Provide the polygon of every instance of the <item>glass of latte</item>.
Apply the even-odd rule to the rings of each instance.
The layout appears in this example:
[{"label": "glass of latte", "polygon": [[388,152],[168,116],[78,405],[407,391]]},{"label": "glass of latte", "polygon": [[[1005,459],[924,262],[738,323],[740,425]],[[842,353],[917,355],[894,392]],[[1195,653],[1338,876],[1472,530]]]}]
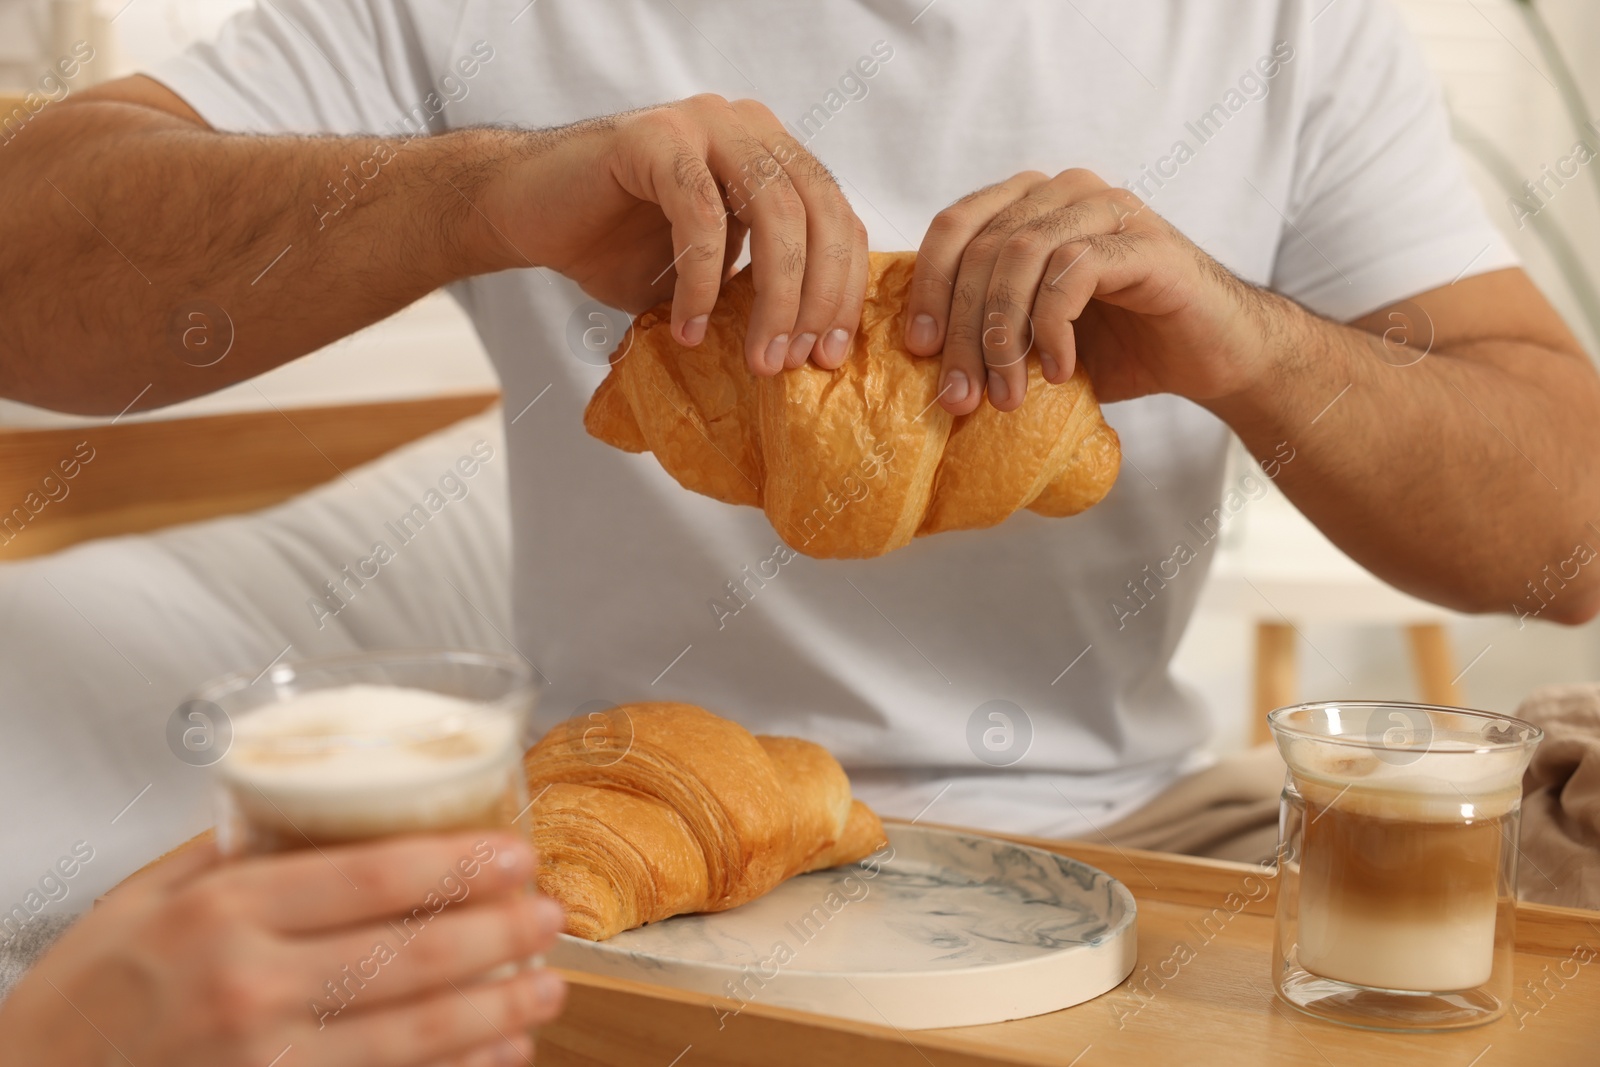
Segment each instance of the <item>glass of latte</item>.
[{"label": "glass of latte", "polygon": [[249,855],[340,844],[397,834],[482,829],[532,833],[521,758],[534,695],[531,673],[523,661],[490,653],[458,651],[396,651],[275,665],[255,677],[241,673],[204,686],[187,704],[210,722],[222,724],[229,735],[215,764],[218,842],[224,855]]},{"label": "glass of latte", "polygon": [[1284,1000],[1311,1015],[1346,1024],[1386,1030],[1448,1030],[1483,1024],[1502,1015],[1510,1003],[1522,775],[1543,733],[1520,720],[1489,713],[1433,706],[1358,701],[1287,706],[1268,715],[1274,738],[1288,766],[1281,808],[1274,985]]}]

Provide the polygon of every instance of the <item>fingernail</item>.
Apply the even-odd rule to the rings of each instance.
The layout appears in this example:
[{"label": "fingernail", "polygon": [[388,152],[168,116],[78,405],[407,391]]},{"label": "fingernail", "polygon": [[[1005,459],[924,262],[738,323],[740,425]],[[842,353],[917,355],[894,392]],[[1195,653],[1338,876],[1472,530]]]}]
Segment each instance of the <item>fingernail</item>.
[{"label": "fingernail", "polygon": [[534,916],[536,924],[542,932],[558,932],[564,928],[565,920],[564,910],[558,902],[548,897],[542,897],[537,899],[534,905]]},{"label": "fingernail", "polygon": [[797,366],[809,358],[818,336],[813,333],[803,333],[794,339],[787,352],[787,361],[789,365]]},{"label": "fingernail", "polygon": [[686,321],[682,330],[684,344],[692,347],[699,344],[703,340],[707,330],[709,315],[700,315]]},{"label": "fingernail", "polygon": [[1053,356],[1046,353],[1041,352],[1039,356],[1040,363],[1044,376],[1048,379],[1053,379],[1057,373],[1059,368],[1057,363]]},{"label": "fingernail", "polygon": [[533,992],[541,1004],[549,1004],[557,1000],[563,993],[566,984],[557,974],[547,970],[541,970],[534,975],[532,981]]},{"label": "fingernail", "polygon": [[1003,378],[997,374],[991,372],[987,377],[987,388],[991,403],[996,404],[1004,403],[1009,395],[1009,390],[1007,384]]},{"label": "fingernail", "polygon": [[775,372],[782,369],[787,354],[789,338],[787,333],[773,337],[764,353],[764,363],[768,369]]},{"label": "fingernail", "polygon": [[831,366],[837,366],[844,360],[849,339],[849,331],[842,328],[836,328],[826,335],[823,342],[824,355]]},{"label": "fingernail", "polygon": [[925,314],[919,314],[914,317],[911,326],[909,340],[912,345],[919,348],[925,348],[933,345],[937,337],[937,326],[932,316]]},{"label": "fingernail", "polygon": [[967,375],[959,370],[952,370],[946,375],[945,398],[949,403],[960,403],[967,399],[969,392],[969,381]]},{"label": "fingernail", "polygon": [[494,863],[503,873],[514,877],[523,875],[532,870],[533,859],[530,847],[524,842],[519,841],[507,847],[500,849],[494,857]]}]

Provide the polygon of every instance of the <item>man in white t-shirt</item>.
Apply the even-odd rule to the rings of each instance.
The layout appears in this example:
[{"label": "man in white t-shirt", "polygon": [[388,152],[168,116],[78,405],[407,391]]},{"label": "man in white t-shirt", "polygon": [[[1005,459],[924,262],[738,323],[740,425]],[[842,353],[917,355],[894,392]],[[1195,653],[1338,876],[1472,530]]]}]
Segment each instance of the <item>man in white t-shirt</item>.
[{"label": "man in white t-shirt", "polygon": [[[1436,90],[1393,12],[1377,0],[1260,0],[1206,16],[1177,0],[1141,3],[789,2],[278,0],[230,21],[214,44],[42,111],[0,163],[10,229],[0,394],[85,413],[148,408],[205,392],[295,358],[446,284],[471,315],[499,370],[510,415],[517,647],[547,678],[541,713],[559,719],[596,701],[683,698],[765,731],[810,736],[841,756],[860,795],[887,812],[1035,834],[1071,835],[1134,810],[1183,772],[1205,739],[1204,714],[1167,668],[1209,566],[1218,517],[1232,509],[1222,473],[1231,428],[1296,504],[1350,555],[1402,589],[1465,610],[1505,609],[1548,561],[1566,559],[1600,504],[1600,387],[1586,357],[1486,219],[1455,159]],[[943,364],[943,405],[954,413],[1021,403],[1023,337],[1053,382],[1085,363],[1125,450],[1122,478],[1102,505],[1067,521],[1020,514],[993,530],[941,534],[874,561],[787,561],[774,579],[744,581],[781,541],[762,515],[685,492],[653,462],[587,438],[580,417],[605,363],[576,339],[611,307],[636,311],[671,296],[676,336],[692,345],[747,237],[758,293],[746,344],[752,374],[838,363],[859,317],[867,247],[921,249],[906,344]],[[228,358],[199,370],[174,354],[171,324],[198,308],[232,323]],[[1572,623],[1600,610],[1600,578],[1582,573],[1545,612]]]}]

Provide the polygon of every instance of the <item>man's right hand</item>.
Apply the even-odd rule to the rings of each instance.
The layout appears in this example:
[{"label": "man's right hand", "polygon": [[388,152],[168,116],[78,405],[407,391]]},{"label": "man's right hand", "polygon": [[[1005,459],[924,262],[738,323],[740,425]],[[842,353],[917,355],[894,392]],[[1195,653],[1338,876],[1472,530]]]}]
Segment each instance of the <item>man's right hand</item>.
[{"label": "man's right hand", "polygon": [[524,891],[535,863],[526,842],[497,833],[414,837],[220,863],[209,843],[172,857],[115,890],[76,923],[18,985],[0,1009],[0,1067],[42,1064],[83,1067],[126,1062],[173,1067],[263,1067],[278,1060],[301,1067],[360,1063],[372,1067],[431,1064],[478,1065],[529,1063],[529,1028],[553,1019],[563,1005],[563,983],[550,971],[528,968],[507,976],[494,970],[546,950],[562,923],[558,905]]},{"label": "man's right hand", "polygon": [[0,397],[77,413],[107,415],[170,404],[247,379],[383,318],[436,288],[475,275],[535,264],[565,274],[604,303],[637,312],[672,297],[674,334],[686,345],[699,343],[722,283],[749,237],[756,294],[746,345],[751,371],[764,375],[811,360],[829,369],[842,362],[859,322],[867,276],[866,231],[827,170],[761,104],[704,96],[546,131],[473,127],[430,136],[246,136],[215,131],[174,92],[145,76],[96,85],[42,111],[0,156],[0,274],[8,283],[0,292]]},{"label": "man's right hand", "polygon": [[671,296],[673,336],[690,347],[700,342],[720,288],[749,234],[756,295],[745,347],[750,370],[764,376],[811,360],[827,369],[840,365],[859,324],[868,269],[866,230],[826,168],[797,142],[766,107],[756,102],[701,95],[678,102],[541,132],[514,134],[513,160],[484,186],[484,206],[498,238],[518,254],[572,278],[598,300],[637,313]]}]

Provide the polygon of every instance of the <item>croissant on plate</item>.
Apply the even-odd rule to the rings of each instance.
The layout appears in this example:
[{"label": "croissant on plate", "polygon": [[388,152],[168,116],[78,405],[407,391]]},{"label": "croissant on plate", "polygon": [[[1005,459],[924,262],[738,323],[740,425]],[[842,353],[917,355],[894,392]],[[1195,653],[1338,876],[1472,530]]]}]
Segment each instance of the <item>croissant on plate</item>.
[{"label": "croissant on plate", "polygon": [[642,703],[611,708],[597,727],[592,716],[561,722],[525,754],[524,765],[531,793],[535,843],[540,859],[538,888],[565,906],[567,934],[598,941],[634,927],[682,913],[726,910],[760,896],[793,875],[863,859],[886,841],[881,823],[866,805],[852,799],[846,772],[823,747],[800,739],[752,735],[738,724],[690,704]]},{"label": "croissant on plate", "polygon": [[938,404],[940,360],[913,357],[901,344],[915,253],[872,253],[863,316],[843,366],[831,372],[809,364],[758,380],[747,371],[742,345],[755,290],[749,268],[724,285],[700,347],[684,348],[670,334],[670,303],[640,314],[612,357],[611,368],[585,410],[588,433],[624,451],[652,453],[682,486],[725,502],[762,507],[777,533],[796,551],[817,558],[862,558],[882,555],[928,533],[993,526],[1023,508],[1051,518],[1076,514],[1101,501],[1116,479],[1120,464],[1120,441],[1104,420],[1082,364],[1065,384],[1046,383],[1036,360],[1029,360],[1027,398],[1018,410],[1003,414],[986,403],[965,416],[953,417]]}]

